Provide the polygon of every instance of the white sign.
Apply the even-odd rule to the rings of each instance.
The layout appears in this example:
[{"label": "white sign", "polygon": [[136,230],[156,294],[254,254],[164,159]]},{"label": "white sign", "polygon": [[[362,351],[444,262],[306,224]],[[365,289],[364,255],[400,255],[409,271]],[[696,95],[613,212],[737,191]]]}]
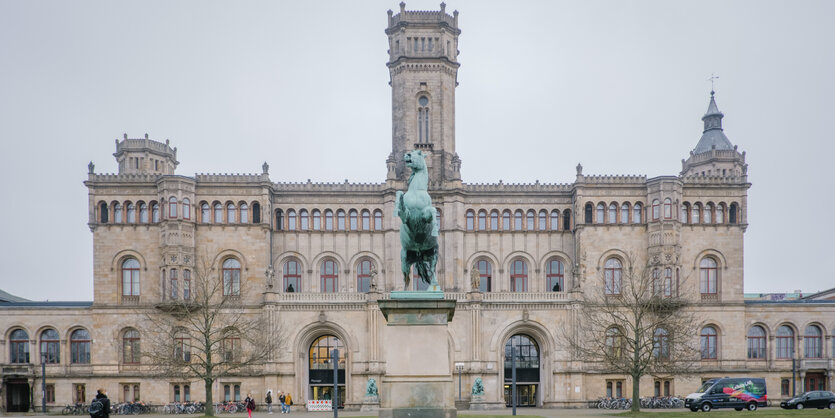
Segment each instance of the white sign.
[{"label": "white sign", "polygon": [[307,411],[332,411],[332,400],[307,400]]}]

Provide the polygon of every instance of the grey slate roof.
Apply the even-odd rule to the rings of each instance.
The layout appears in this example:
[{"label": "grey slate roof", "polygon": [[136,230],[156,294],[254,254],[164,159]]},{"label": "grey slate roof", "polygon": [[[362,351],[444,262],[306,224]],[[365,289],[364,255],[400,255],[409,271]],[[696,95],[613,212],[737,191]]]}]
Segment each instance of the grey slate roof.
[{"label": "grey slate roof", "polygon": [[0,303],[17,302],[29,302],[29,300],[24,298],[13,295],[0,289]]},{"label": "grey slate roof", "polygon": [[721,126],[721,121],[724,115],[719,110],[714,98],[714,92],[711,90],[711,97],[708,109],[703,118],[705,128],[703,134],[693,152],[697,154],[711,151],[712,149],[723,150],[733,150],[733,145],[725,135]]}]

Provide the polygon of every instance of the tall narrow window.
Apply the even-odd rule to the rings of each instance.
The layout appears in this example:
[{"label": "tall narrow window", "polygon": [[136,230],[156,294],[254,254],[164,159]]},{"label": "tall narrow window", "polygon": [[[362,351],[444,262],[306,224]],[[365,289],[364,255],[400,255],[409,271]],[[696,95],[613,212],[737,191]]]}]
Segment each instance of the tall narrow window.
[{"label": "tall narrow window", "polygon": [[695,203],[692,208],[691,215],[691,223],[694,224],[699,224],[700,222],[701,206],[699,203]]},{"label": "tall narrow window", "polygon": [[283,282],[284,280],[283,288],[285,292],[301,292],[301,275],[302,271],[300,263],[297,260],[291,259],[284,264],[284,269]]},{"label": "tall narrow window", "polygon": [[497,210],[493,210],[490,214],[490,229],[494,231],[498,231],[499,229],[499,214]]},{"label": "tall narrow window", "polygon": [[182,203],[183,219],[189,220],[190,218],[190,211],[191,207],[190,205],[190,201],[188,198],[184,198]]},{"label": "tall narrow window", "polygon": [[231,224],[236,223],[237,219],[236,214],[236,208],[234,204],[230,202],[226,204],[226,219],[227,223]]},{"label": "tall narrow window", "polygon": [[178,297],[178,270],[174,268],[169,269],[170,285],[170,298],[175,301]]},{"label": "tall narrow window", "polygon": [[210,211],[208,203],[204,202],[202,203],[201,204],[201,217],[200,221],[205,224],[208,224],[210,221]]},{"label": "tall narrow window", "polygon": [[383,228],[383,216],[382,211],[378,210],[374,210],[374,230],[377,231],[381,231]]},{"label": "tall narrow window", "polygon": [[804,358],[822,358],[823,351],[822,348],[822,332],[820,328],[814,325],[810,325],[806,327],[804,334]]},{"label": "tall narrow window", "polygon": [[299,229],[303,231],[308,230],[309,228],[309,214],[307,210],[302,208],[299,212]]},{"label": "tall narrow window", "polygon": [[115,223],[119,224],[123,222],[123,217],[122,219],[123,213],[123,208],[121,204],[117,202],[114,206],[113,208],[114,216],[114,223]]},{"label": "tall narrow window", "polygon": [[586,203],[585,207],[584,208],[584,223],[587,224],[592,224],[593,222],[593,207],[592,203]]},{"label": "tall narrow window", "polygon": [[334,293],[338,291],[338,268],[336,263],[332,260],[326,260],[322,262],[321,269],[321,288],[323,293]]},{"label": "tall narrow window", "polygon": [[479,277],[479,290],[482,292],[490,292],[492,289],[492,264],[488,260],[483,259],[476,261],[476,268],[478,269]]},{"label": "tall narrow window", "polygon": [[717,225],[718,224],[723,224],[724,222],[725,206],[724,204],[718,204],[715,216]]},{"label": "tall narrow window", "polygon": [[219,224],[223,223],[223,214],[222,205],[219,203],[215,203],[214,206],[214,222],[215,224]]},{"label": "tall narrow window", "polygon": [[275,212],[275,226],[277,231],[285,230],[284,229],[284,215],[282,210],[278,208]]},{"label": "tall narrow window", "polygon": [[621,293],[621,286],[622,264],[617,258],[610,258],[606,260],[604,267],[605,294],[618,295]]},{"label": "tall narrow window", "polygon": [[550,259],[546,267],[546,291],[560,292],[565,290],[564,281],[564,269],[562,261],[558,259]]},{"label": "tall narrow window", "polygon": [[29,352],[29,340],[28,333],[22,329],[17,329],[10,334],[9,342],[10,344],[10,363],[29,363],[30,359]]},{"label": "tall narrow window", "polygon": [[222,265],[223,291],[223,296],[240,296],[240,284],[241,264],[237,259],[229,258],[224,261]]},{"label": "tall narrow window", "polygon": [[688,221],[689,213],[690,207],[689,209],[689,204],[685,203],[684,202],[681,206],[680,219],[679,219],[681,223],[687,223]]},{"label": "tall narrow window", "polygon": [[630,208],[628,203],[624,202],[621,206],[621,220],[620,220],[622,224],[628,224],[630,221]]},{"label": "tall narrow window", "polygon": [[127,204],[127,223],[132,224],[136,222],[136,213],[135,206],[133,203],[129,202]]},{"label": "tall narrow window", "polygon": [[502,230],[508,231],[511,230],[511,224],[512,224],[510,211],[506,210],[505,210],[502,215]]},{"label": "tall narrow window", "polygon": [[296,224],[296,212],[292,209],[291,209],[287,211],[287,229],[291,231],[295,231],[297,229]]},{"label": "tall narrow window", "polygon": [[99,210],[100,222],[101,223],[105,224],[109,222],[109,214],[108,207],[107,203],[103,202],[101,202],[99,206]]},{"label": "tall narrow window", "polygon": [[123,352],[123,363],[128,364],[138,364],[140,361],[140,335],[138,331],[134,329],[127,329],[123,335],[123,346],[122,344]]},{"label": "tall narrow window", "polygon": [[709,203],[705,206],[704,215],[704,223],[707,224],[711,224],[713,221],[713,205]]},{"label": "tall narrow window", "polygon": [[764,360],[766,357],[766,334],[763,328],[755,325],[750,328],[747,334],[747,359],[753,359]]},{"label": "tall narrow window", "polygon": [[247,204],[245,203],[241,203],[240,206],[240,222],[241,224],[245,224],[249,223],[249,208]]},{"label": "tall narrow window", "polygon": [[777,330],[776,336],[777,352],[777,359],[791,359],[794,355],[794,330],[790,327],[786,325],[782,325]]},{"label": "tall narrow window", "polygon": [[367,259],[362,259],[357,266],[357,292],[368,292],[370,288],[371,270],[372,264],[371,260]]},{"label": "tall narrow window", "polygon": [[253,224],[257,224],[261,223],[261,210],[260,205],[257,201],[252,204],[252,220]]},{"label": "tall narrow window", "polygon": [[715,328],[711,326],[707,326],[702,329],[701,334],[701,359],[717,359],[717,332]]},{"label": "tall narrow window", "polygon": [[563,212],[563,230],[566,231],[570,231],[571,229],[571,213],[570,209],[565,209]]},{"label": "tall narrow window", "polygon": [[664,328],[659,328],[654,332],[653,343],[653,357],[661,359],[668,359],[670,355],[669,338],[668,332]]},{"label": "tall narrow window", "polygon": [[47,329],[41,333],[40,353],[45,356],[42,361],[47,364],[60,364],[60,346],[59,335],[57,331],[53,329]]},{"label": "tall narrow window", "polygon": [[173,196],[169,198],[168,206],[169,210],[168,217],[170,219],[176,219],[177,217],[178,208],[177,207],[178,205],[176,197]]},{"label": "tall narrow window", "polygon": [[191,296],[191,270],[187,269],[183,271],[183,300],[190,300]]},{"label": "tall narrow window", "polygon": [[704,257],[700,263],[700,286],[702,295],[717,295],[717,272],[718,270],[716,261],[710,257]]},{"label": "tall narrow window", "polygon": [[324,211],[325,221],[325,230],[329,230],[327,231],[333,230],[333,214],[332,210],[328,209]]},{"label": "tall narrow window", "polygon": [[608,223],[611,224],[616,224],[617,222],[617,211],[618,207],[616,203],[612,203],[609,205],[608,212]]},{"label": "tall narrow window", "polygon": [[511,281],[511,292],[528,292],[528,268],[527,264],[524,260],[518,259],[511,262],[511,273],[510,277]]},{"label": "tall narrow window", "polygon": [[538,227],[537,225],[538,230],[543,231],[547,230],[547,223],[548,215],[547,211],[543,210],[542,209],[539,213],[539,218]]},{"label": "tall narrow window", "polygon": [[664,206],[663,210],[664,215],[664,219],[671,219],[672,217],[672,202],[670,198],[666,198],[664,201]]},{"label": "tall narrow window", "polygon": [[311,214],[312,220],[313,230],[317,231],[322,229],[321,228],[321,213],[318,209],[314,209]]},{"label": "tall narrow window", "polygon": [[478,212],[478,230],[483,231],[487,229],[487,223],[486,218],[487,216],[485,211],[483,210],[482,210]]},{"label": "tall narrow window", "polygon": [[469,231],[473,231],[474,229],[474,214],[472,210],[468,210],[465,215],[466,219],[466,230]]},{"label": "tall narrow window", "polygon": [[139,277],[140,266],[139,262],[133,258],[128,258],[122,262],[122,296],[139,296],[140,292],[140,275]]},{"label": "tall narrow window", "polygon": [[639,202],[634,205],[633,210],[633,220],[632,218],[633,223],[638,224],[642,223],[642,204]]},{"label": "tall narrow window", "polygon": [[352,209],[349,212],[349,226],[351,231],[356,231],[358,228],[358,214],[356,210]]},{"label": "tall narrow window", "polygon": [[519,231],[523,230],[523,218],[524,216],[522,211],[521,210],[517,210],[514,215],[514,230]]},{"label": "tall narrow window", "polygon": [[556,209],[551,211],[550,216],[550,230],[554,231],[558,230],[559,226],[559,210],[556,210]]},{"label": "tall narrow window", "polygon": [[526,214],[526,230],[531,231],[535,230],[536,228],[535,221],[536,223],[536,214],[533,210],[529,210]]},{"label": "tall narrow window", "polygon": [[659,200],[656,199],[652,201],[652,219],[654,220],[658,220],[660,216],[660,204]]},{"label": "tall narrow window", "polygon": [[160,220],[160,211],[159,204],[156,202],[152,202],[151,204],[152,222],[157,224]]},{"label": "tall narrow window", "polygon": [[346,228],[346,221],[345,212],[341,209],[337,211],[337,229],[340,231],[344,231]]},{"label": "tall narrow window", "polygon": [[673,294],[673,279],[672,268],[669,267],[665,268],[663,287],[663,295],[666,297],[671,297]]},{"label": "tall narrow window", "polygon": [[600,224],[606,223],[605,222],[605,206],[603,203],[599,203],[596,207],[596,216],[595,223]]},{"label": "tall narrow window", "polygon": [[731,203],[729,210],[728,218],[728,222],[731,224],[735,224],[737,223],[738,209],[738,205],[734,202],[735,203]]},{"label": "tall narrow window", "polygon": [[70,341],[71,349],[71,363],[76,364],[90,364],[90,348],[91,340],[89,332],[84,329],[77,329],[71,333]]},{"label": "tall narrow window", "polygon": [[425,96],[421,96],[418,100],[419,107],[418,108],[418,132],[419,142],[424,143],[430,143],[430,119],[429,121],[430,116],[428,104],[430,100]]},{"label": "tall narrow window", "polygon": [[370,212],[367,210],[363,210],[361,213],[361,226],[363,231],[367,231],[370,230]]}]

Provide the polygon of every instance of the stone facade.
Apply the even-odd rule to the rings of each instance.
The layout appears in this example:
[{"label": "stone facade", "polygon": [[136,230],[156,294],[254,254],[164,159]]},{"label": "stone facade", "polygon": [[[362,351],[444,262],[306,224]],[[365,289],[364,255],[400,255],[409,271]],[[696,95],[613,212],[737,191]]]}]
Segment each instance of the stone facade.
[{"label": "stone facade", "polygon": [[[536,345],[536,361],[525,373],[525,403],[547,407],[577,407],[608,393],[632,393],[627,376],[608,374],[577,359],[558,341],[560,333],[574,324],[584,289],[597,285],[610,260],[648,264],[657,268],[672,293],[691,295],[703,324],[717,330],[715,358],[704,359],[694,374],[661,378],[658,391],[681,395],[694,391],[702,379],[723,376],[765,376],[772,399],[781,399],[783,380],[792,378],[792,357],[798,360],[796,386],[832,389],[834,364],[835,305],[831,300],[743,301],[743,261],[749,184],[745,159],[721,132],[721,115],[711,93],[703,140],[684,162],[681,174],[661,177],[587,175],[579,165],[573,184],[472,184],[461,181],[461,161],[455,151],[454,111],[459,33],[456,13],[407,11],[402,3],[399,13],[388,16],[393,132],[387,179],[377,184],[273,182],[266,162],[260,174],[199,174],[189,177],[176,174],[177,149],[148,138],[116,140],[117,174],[98,174],[89,166],[89,226],[94,238],[94,294],[92,303],[11,302],[0,305],[0,364],[2,368],[2,409],[12,410],[27,398],[39,407],[42,394],[39,347],[47,330],[57,331],[59,358],[45,367],[52,408],[76,401],[79,386],[89,402],[97,387],[105,387],[116,402],[137,397],[155,405],[175,401],[175,386],[184,400],[186,384],[193,400],[203,399],[202,383],[150,377],[147,364],[125,363],[124,339],[129,328],[143,332],[136,314],[171,298],[183,298],[186,277],[202,257],[221,281],[226,271],[239,273],[242,299],[250,312],[266,310],[288,327],[286,351],[264,365],[261,374],[222,378],[213,386],[215,401],[235,396],[235,387],[262,400],[268,388],[292,393],[297,405],[324,396],[324,384],[310,365],[311,346],[323,336],[335,336],[347,351],[344,382],[346,408],[361,408],[368,378],[382,381],[387,369],[383,318],[377,302],[401,287],[399,221],[392,216],[396,190],[405,190],[408,173],[401,160],[404,151],[417,147],[430,154],[430,193],[440,215],[438,278],[447,299],[457,301],[456,313],[449,325],[449,365],[460,364],[465,399],[475,378],[483,378],[484,392],[478,407],[505,406],[505,345],[517,334]],[[763,358],[750,358],[748,332],[755,326],[765,332]],[[89,359],[75,359],[73,339],[87,341]],[[642,381],[642,395],[654,395],[654,377]],[[479,269],[481,289],[472,287],[472,268]],[[777,349],[788,340],[794,344],[788,356]],[[28,344],[29,358],[21,357],[17,349]],[[818,339],[807,334],[814,326],[821,333]],[[78,337],[77,330],[87,331],[87,340]]]}]

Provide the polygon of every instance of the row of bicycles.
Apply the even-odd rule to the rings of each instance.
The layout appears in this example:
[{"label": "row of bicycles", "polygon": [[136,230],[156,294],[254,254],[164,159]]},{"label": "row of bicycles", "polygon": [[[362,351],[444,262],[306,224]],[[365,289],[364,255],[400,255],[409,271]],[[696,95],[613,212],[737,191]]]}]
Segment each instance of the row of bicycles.
[{"label": "row of bicycles", "polygon": [[[157,413],[158,414],[193,414],[205,412],[205,405],[201,402],[174,402],[163,405],[147,405],[143,402],[124,402],[112,404],[110,413],[118,415],[133,415]],[[68,405],[61,411],[63,415],[88,415],[89,404],[77,403]],[[244,403],[226,402],[219,404],[215,405],[215,412],[227,412],[231,413],[245,410]]]},{"label": "row of bicycles", "polygon": [[[666,408],[684,408],[684,400],[678,397],[672,396],[665,397],[645,397],[640,399],[641,408],[653,409]],[[628,398],[618,398],[606,397],[590,402],[589,408],[608,409],[630,409],[632,405],[632,400]]]},{"label": "row of bicycles", "polygon": [[246,410],[246,406],[244,402],[227,401],[215,404],[215,414],[228,413],[234,413]]}]

